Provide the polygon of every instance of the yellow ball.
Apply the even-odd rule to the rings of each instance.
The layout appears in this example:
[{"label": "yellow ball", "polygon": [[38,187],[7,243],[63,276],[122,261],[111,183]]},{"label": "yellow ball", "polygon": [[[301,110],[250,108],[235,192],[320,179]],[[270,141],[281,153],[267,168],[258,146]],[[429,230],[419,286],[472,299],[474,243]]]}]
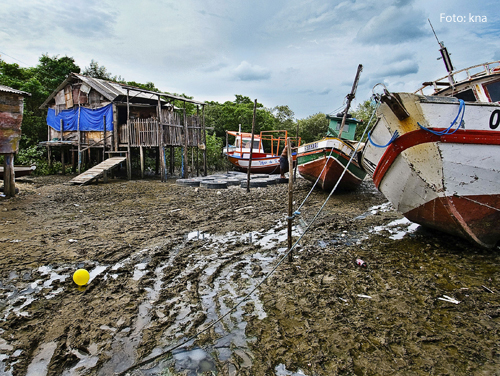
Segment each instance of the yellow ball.
[{"label": "yellow ball", "polygon": [[77,285],[82,286],[87,284],[90,278],[90,275],[88,271],[84,269],[78,269],[73,275],[73,280]]}]

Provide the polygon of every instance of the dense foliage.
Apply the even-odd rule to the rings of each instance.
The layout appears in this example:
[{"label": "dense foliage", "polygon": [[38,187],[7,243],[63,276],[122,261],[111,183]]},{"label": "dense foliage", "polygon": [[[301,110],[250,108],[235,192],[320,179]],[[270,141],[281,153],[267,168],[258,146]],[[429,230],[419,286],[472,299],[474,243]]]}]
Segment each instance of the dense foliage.
[{"label": "dense foliage", "polygon": [[[81,70],[72,57],[49,56],[45,54],[40,57],[37,67],[22,68],[17,64],[10,64],[0,59],[0,84],[31,93],[31,97],[26,97],[22,129],[23,134],[17,159],[21,163],[35,163],[39,166],[38,171],[44,173],[52,173],[46,167],[48,162],[44,160],[44,150],[37,146],[39,142],[47,140],[46,109],[38,108],[47,98],[64,80],[71,72],[80,73]],[[240,123],[242,131],[250,132],[252,128],[254,102],[249,97],[236,94],[234,100],[222,103],[211,101],[205,107],[205,121],[207,128],[207,160],[210,169],[223,168],[222,148],[225,143],[225,130],[238,130]],[[266,108],[262,103],[256,103],[256,114],[255,133],[277,129],[287,130],[290,137],[295,137],[298,131],[303,143],[310,142],[324,137],[328,128],[328,121],[325,114],[319,113],[300,120],[295,120],[293,111],[286,105],[280,105],[273,108]],[[92,77],[121,83],[156,92],[165,92],[155,87],[155,83],[149,82],[144,84],[133,81],[127,81],[120,76],[114,75],[92,59],[90,65],[84,68],[82,74]],[[354,116],[367,122],[372,110],[370,102],[366,101],[353,112]],[[193,104],[176,100],[172,103],[179,108],[185,107],[188,114],[195,114],[200,110]],[[185,94],[168,93],[181,97],[193,99]],[[357,137],[361,135],[363,126],[358,128]]]}]

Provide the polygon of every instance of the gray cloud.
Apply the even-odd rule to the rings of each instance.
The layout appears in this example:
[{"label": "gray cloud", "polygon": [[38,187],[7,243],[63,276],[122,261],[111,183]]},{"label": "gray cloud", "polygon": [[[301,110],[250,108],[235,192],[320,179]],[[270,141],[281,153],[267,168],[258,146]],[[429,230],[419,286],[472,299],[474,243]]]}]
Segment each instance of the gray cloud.
[{"label": "gray cloud", "polygon": [[246,61],[242,61],[238,67],[234,71],[237,78],[243,81],[257,81],[266,80],[271,77],[271,72],[269,69],[256,65],[251,64]]},{"label": "gray cloud", "polygon": [[38,38],[51,35],[55,33],[61,36],[66,33],[83,38],[96,37],[108,37],[113,34],[113,28],[118,14],[114,9],[106,10],[104,5],[93,0],[89,0],[81,3],[76,2],[70,6],[66,7],[61,6],[61,3],[53,1],[46,1],[42,5],[35,3],[19,3],[6,11],[5,13],[1,12],[2,22],[0,26],[0,30],[11,36],[18,36]]},{"label": "gray cloud", "polygon": [[357,33],[356,40],[363,44],[377,44],[381,45],[386,44],[398,44],[419,39],[430,34],[430,31],[426,30],[426,18],[423,12],[412,7],[408,1],[401,1],[396,5],[392,5],[387,7],[379,14],[371,18]]},{"label": "gray cloud", "polygon": [[381,69],[376,72],[378,77],[385,77],[404,76],[404,75],[417,73],[419,71],[419,67],[417,62],[413,60],[402,60],[400,61],[396,61],[391,64],[386,65]]},{"label": "gray cloud", "polygon": [[216,63],[205,66],[200,69],[200,70],[204,72],[209,73],[217,72],[228,66],[228,64],[227,63],[219,62],[221,63]]}]

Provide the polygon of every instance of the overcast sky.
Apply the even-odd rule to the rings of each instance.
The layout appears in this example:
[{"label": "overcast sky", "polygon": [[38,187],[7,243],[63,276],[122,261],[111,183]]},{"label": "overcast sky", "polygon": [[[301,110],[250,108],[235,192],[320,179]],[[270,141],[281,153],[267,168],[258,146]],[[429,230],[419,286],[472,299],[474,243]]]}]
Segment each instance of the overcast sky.
[{"label": "overcast sky", "polygon": [[440,40],[449,48],[454,66],[459,69],[469,66],[500,59],[500,13],[497,0],[476,1],[464,0],[379,0],[375,1],[295,0],[163,0],[120,1],[90,0],[78,1],[32,0],[12,1],[0,0],[0,55],[3,60],[23,66],[36,66],[42,53],[73,57],[82,70],[94,59],[114,75],[119,75],[129,81],[152,82],[161,90],[173,93],[184,93],[202,101],[233,101],[235,93],[248,96],[271,108],[277,105],[288,105],[299,119],[321,112],[329,113],[339,109],[350,90],[359,63],[364,66],[354,106],[369,98],[373,86],[381,81],[392,91],[416,91],[422,82],[442,77],[446,74],[443,63],[439,59],[439,47],[428,23],[430,19]]}]

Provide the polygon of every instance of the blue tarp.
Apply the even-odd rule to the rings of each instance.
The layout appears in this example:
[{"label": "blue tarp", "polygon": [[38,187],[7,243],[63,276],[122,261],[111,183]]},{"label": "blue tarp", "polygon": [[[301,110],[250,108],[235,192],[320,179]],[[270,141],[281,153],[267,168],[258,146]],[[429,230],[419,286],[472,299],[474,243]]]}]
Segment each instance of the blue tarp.
[{"label": "blue tarp", "polygon": [[[80,109],[80,131],[104,131],[103,116],[106,116],[106,131],[113,131],[113,115],[112,104],[95,110],[82,107]],[[49,108],[47,115],[47,124],[57,131],[60,131],[60,120],[63,119],[63,131],[78,131],[78,113],[79,109],[77,108],[62,111],[57,115],[55,114],[55,110]]]}]

